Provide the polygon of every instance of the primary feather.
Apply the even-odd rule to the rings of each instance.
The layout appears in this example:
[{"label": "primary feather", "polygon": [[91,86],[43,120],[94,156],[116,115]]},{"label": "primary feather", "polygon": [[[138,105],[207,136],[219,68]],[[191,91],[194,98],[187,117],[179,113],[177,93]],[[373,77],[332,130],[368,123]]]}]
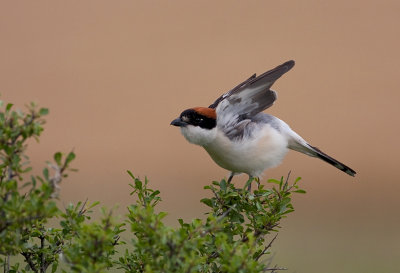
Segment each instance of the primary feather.
[{"label": "primary feather", "polygon": [[295,65],[294,61],[288,61],[281,65],[258,76],[254,75],[217,99],[209,108],[216,108],[217,122],[217,126],[224,131],[230,130],[232,126],[237,124],[244,120],[251,118],[262,111],[270,107],[274,103],[277,98],[276,92],[270,89],[274,82],[291,69]]}]

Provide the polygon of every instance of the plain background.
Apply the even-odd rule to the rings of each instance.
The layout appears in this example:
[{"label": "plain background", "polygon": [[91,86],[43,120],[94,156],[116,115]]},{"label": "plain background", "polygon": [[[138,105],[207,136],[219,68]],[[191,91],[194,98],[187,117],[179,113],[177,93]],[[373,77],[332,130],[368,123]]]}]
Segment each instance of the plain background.
[{"label": "plain background", "polygon": [[[175,218],[183,216],[186,220],[202,216],[206,208],[198,202],[205,195],[204,186],[227,175],[226,171],[217,166],[202,149],[186,142],[177,129],[168,124],[184,109],[195,106],[207,106],[223,93],[254,73],[261,73],[291,59],[296,60],[296,66],[273,86],[280,98],[268,112],[284,120],[310,143],[358,171],[354,179],[322,161],[293,152],[289,153],[282,165],[265,173],[263,179],[284,177],[291,169],[293,178],[301,175],[307,194],[296,196],[294,202],[296,211],[282,222],[282,230],[274,245],[275,263],[289,268],[289,272],[340,272],[353,273],[400,272],[399,154],[400,20],[400,2],[387,0],[292,1],[98,1],[1,1],[0,6],[0,85],[1,99],[23,110],[24,104],[34,101],[51,110],[40,144],[31,143],[30,156],[38,173],[55,151],[75,151],[78,156],[74,166],[80,170],[62,183],[61,203],[87,199],[109,206],[119,205],[121,214],[130,202],[127,168],[140,177],[148,176],[152,187],[160,189],[163,197],[162,209],[169,212],[168,222],[176,224]],[[245,175],[233,180],[239,184],[246,180]]]}]

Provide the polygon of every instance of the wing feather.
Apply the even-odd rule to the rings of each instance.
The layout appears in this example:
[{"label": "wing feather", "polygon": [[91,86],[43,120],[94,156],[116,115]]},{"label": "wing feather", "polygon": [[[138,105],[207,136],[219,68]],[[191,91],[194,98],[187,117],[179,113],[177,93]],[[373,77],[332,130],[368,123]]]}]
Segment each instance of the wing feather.
[{"label": "wing feather", "polygon": [[228,127],[242,120],[253,117],[255,115],[271,106],[277,98],[276,92],[270,89],[274,82],[294,66],[295,62],[291,60],[275,68],[264,73],[257,77],[255,74],[231,90],[220,97],[212,104],[208,107],[211,108],[216,109],[217,119],[217,126],[224,127]]}]

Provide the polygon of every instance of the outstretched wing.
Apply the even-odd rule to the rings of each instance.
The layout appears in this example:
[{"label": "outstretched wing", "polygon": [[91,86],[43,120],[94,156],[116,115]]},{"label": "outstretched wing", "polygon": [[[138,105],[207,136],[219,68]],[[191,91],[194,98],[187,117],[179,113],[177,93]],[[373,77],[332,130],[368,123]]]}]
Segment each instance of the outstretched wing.
[{"label": "outstretched wing", "polygon": [[270,89],[274,82],[294,66],[295,62],[291,60],[271,70],[264,73],[257,77],[254,73],[251,77],[220,97],[212,104],[208,107],[216,110],[217,118],[217,125],[223,127],[235,124],[244,119],[250,118],[255,115],[271,106],[277,98],[276,93]]}]

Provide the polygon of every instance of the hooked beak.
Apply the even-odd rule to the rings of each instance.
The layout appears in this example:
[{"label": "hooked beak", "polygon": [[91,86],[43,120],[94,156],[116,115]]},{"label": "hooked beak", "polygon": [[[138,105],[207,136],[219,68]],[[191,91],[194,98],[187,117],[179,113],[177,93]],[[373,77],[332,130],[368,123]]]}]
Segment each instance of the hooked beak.
[{"label": "hooked beak", "polygon": [[177,118],[173,120],[170,124],[171,125],[180,127],[184,127],[188,124],[180,119],[182,118]]}]

